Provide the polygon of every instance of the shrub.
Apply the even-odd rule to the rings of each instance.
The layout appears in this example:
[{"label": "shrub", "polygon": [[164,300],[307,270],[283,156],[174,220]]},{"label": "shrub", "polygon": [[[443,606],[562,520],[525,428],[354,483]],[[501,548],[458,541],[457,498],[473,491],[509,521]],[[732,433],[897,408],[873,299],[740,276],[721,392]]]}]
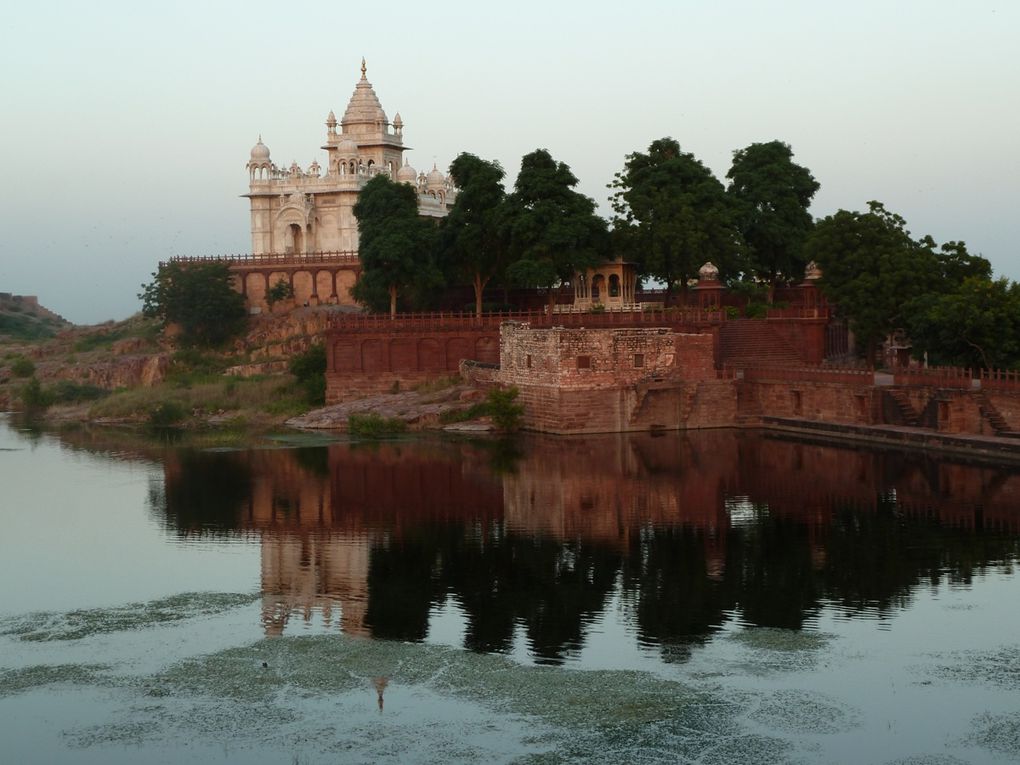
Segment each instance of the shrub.
[{"label": "shrub", "polygon": [[374,413],[360,415],[352,414],[348,419],[348,432],[352,435],[365,438],[380,438],[405,432],[408,426],[404,421],[397,418],[386,418]]},{"label": "shrub", "polygon": [[23,378],[31,377],[34,373],[36,368],[34,363],[29,358],[22,356],[18,356],[11,364],[10,368],[14,377]]},{"label": "shrub", "polygon": [[128,333],[126,327],[121,327],[102,331],[98,331],[87,334],[76,340],[73,346],[74,351],[79,352],[88,352],[99,348],[111,346],[115,342],[126,337]]},{"label": "shrub", "polygon": [[293,357],[290,361],[288,366],[290,373],[294,375],[307,403],[313,405],[324,405],[326,384],[325,378],[326,364],[326,351],[324,345],[312,345],[307,351]]},{"label": "shrub", "polygon": [[266,292],[266,300],[271,308],[276,302],[292,298],[294,294],[293,288],[287,280],[281,278]]},{"label": "shrub", "polygon": [[182,404],[176,401],[163,401],[150,410],[148,419],[151,426],[162,428],[169,427],[178,424],[185,418],[187,413]]},{"label": "shrub", "polygon": [[109,395],[109,391],[87,383],[80,383],[69,380],[60,380],[50,389],[55,403],[79,403],[89,401],[94,401]]},{"label": "shrub", "polygon": [[26,409],[31,410],[43,410],[54,404],[54,397],[52,391],[43,388],[37,378],[33,376],[20,391],[20,395],[22,402]]},{"label": "shrub", "polygon": [[442,424],[448,424],[469,421],[489,414],[489,403],[481,402],[464,409],[453,409],[445,411],[440,414],[439,421]]},{"label": "shrub", "polygon": [[745,309],[745,316],[748,318],[755,318],[753,319],[765,318],[769,309],[769,304],[757,302],[749,302]]},{"label": "shrub", "polygon": [[489,391],[486,402],[494,424],[500,429],[506,431],[513,431],[519,428],[524,409],[523,405],[516,402],[519,392],[515,385],[504,389],[495,388]]}]

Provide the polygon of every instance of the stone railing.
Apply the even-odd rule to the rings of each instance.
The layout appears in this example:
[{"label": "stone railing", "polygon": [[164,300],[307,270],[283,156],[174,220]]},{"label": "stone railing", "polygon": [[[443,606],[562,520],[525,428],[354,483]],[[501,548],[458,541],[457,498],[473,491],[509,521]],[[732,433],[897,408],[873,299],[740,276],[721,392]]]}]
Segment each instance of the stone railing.
[{"label": "stone railing", "polygon": [[725,314],[717,311],[703,311],[696,309],[665,309],[638,311],[556,312],[550,316],[545,310],[490,312],[477,316],[471,312],[401,313],[394,317],[383,314],[344,314],[333,317],[332,326],[337,329],[383,331],[495,327],[506,321],[527,323],[534,327],[573,327],[584,328],[652,326],[664,327],[713,325],[725,320]]},{"label": "stone railing", "polygon": [[874,385],[875,373],[873,369],[854,367],[820,367],[754,364],[756,365],[735,367],[730,365],[724,366],[724,373],[728,376],[750,382],[816,382],[867,385]]},{"label": "stone railing", "polygon": [[1020,372],[1013,370],[985,369],[975,369],[955,367],[907,367],[895,369],[893,373],[896,384],[907,384],[946,388],[970,388],[1020,390]]},{"label": "stone railing", "polygon": [[275,253],[259,254],[240,254],[205,256],[176,256],[171,258],[169,262],[178,263],[223,262],[231,265],[246,266],[282,266],[324,264],[348,264],[355,265],[360,262],[356,251],[316,251],[318,252],[279,254]]}]

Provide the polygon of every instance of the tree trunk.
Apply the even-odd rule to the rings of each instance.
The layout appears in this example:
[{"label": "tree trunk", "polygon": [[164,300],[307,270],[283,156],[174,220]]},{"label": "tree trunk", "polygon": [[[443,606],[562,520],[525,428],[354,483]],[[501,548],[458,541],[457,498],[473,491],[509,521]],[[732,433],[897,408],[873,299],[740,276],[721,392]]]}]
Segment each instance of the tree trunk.
[{"label": "tree trunk", "polygon": [[554,309],[556,302],[556,293],[553,287],[550,287],[548,291],[548,314],[551,318],[554,313]]},{"label": "tree trunk", "polygon": [[397,286],[389,286],[390,302],[390,317],[394,319],[396,315],[397,301]]},{"label": "tree trunk", "polygon": [[482,314],[483,296],[484,289],[490,278],[483,278],[479,273],[475,273],[473,283],[475,294],[475,301],[476,317],[480,318]]}]

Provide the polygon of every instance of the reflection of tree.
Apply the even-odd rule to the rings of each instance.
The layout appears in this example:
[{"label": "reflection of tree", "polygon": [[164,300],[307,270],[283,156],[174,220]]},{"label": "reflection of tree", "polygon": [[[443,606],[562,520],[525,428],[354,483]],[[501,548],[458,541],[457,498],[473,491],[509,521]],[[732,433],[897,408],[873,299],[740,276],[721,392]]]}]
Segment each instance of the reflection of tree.
[{"label": "reflection of tree", "polygon": [[913,591],[921,584],[936,588],[946,579],[951,582],[969,584],[974,573],[996,562],[1015,559],[1020,552],[1020,544],[1015,536],[947,526],[929,515],[904,516],[889,498],[881,498],[874,512],[863,512],[843,508],[837,512],[826,530],[826,563],[822,576],[827,596],[851,610],[877,609],[884,612],[907,604]]},{"label": "reflection of tree", "polygon": [[[466,615],[465,647],[481,651],[509,651],[517,629],[523,631],[537,660],[555,664],[583,646],[587,626],[602,613],[616,586],[641,642],[658,646],[666,660],[681,658],[720,628],[735,610],[752,625],[800,629],[825,601],[839,604],[847,613],[890,612],[907,604],[917,587],[969,581],[988,566],[1018,559],[1020,478],[1015,472],[903,455],[784,442],[715,433],[629,440],[625,435],[579,442],[526,439],[494,446],[442,441],[225,453],[176,449],[165,456],[165,486],[153,484],[151,506],[181,535],[256,529],[280,549],[263,546],[263,585],[267,593],[282,593],[288,611],[343,599],[345,621],[382,639],[421,640],[428,634],[430,611],[453,597]],[[517,472],[501,473],[503,448]],[[308,556],[293,551],[308,540]]]},{"label": "reflection of tree", "polygon": [[190,450],[182,450],[176,453],[173,463],[167,463],[165,480],[162,489],[156,484],[150,485],[150,505],[154,511],[165,515],[169,527],[183,534],[195,531],[222,533],[239,527],[242,513],[252,494],[253,474],[249,463],[240,453],[224,453]]},{"label": "reflection of tree", "polygon": [[427,636],[430,606],[438,600],[435,578],[437,555],[436,545],[426,536],[417,536],[372,547],[368,577],[368,603],[365,622],[371,627],[373,637],[400,640],[422,640]]},{"label": "reflection of tree", "polygon": [[807,524],[783,518],[772,518],[766,513],[759,516],[757,524],[732,531],[728,542],[727,577],[737,579],[737,597],[745,619],[756,626],[800,629],[806,618],[818,609],[818,585],[813,574],[809,530]]},{"label": "reflection of tree", "polygon": [[314,475],[325,477],[329,475],[330,471],[329,460],[329,450],[327,446],[311,446],[309,447],[300,447],[292,450],[295,460],[298,464],[309,472]]},{"label": "reflection of tree", "polygon": [[505,533],[501,528],[493,528],[480,540],[469,527],[451,526],[425,528],[411,538],[373,547],[369,576],[369,605],[366,619],[375,637],[406,640],[421,639],[426,635],[429,608],[453,594],[466,612],[468,623],[465,645],[473,650],[509,650],[517,623],[524,626],[533,651],[541,662],[560,663],[568,651],[581,649],[584,625],[602,611],[619,569],[619,555],[596,546]]},{"label": "reflection of tree", "polygon": [[[725,622],[724,612],[732,607],[732,594],[728,592],[728,583],[710,574],[706,557],[706,535],[688,527],[649,528],[632,542],[625,570],[623,585],[629,599],[635,602],[639,636],[643,641],[676,647],[701,642]],[[664,658],[672,658],[686,656],[685,651],[663,651]]]}]

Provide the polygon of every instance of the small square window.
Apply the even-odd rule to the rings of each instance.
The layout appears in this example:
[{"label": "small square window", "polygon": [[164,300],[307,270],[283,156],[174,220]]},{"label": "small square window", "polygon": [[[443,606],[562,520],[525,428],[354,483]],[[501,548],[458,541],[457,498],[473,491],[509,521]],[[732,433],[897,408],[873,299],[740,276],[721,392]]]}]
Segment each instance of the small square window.
[{"label": "small square window", "polygon": [[588,355],[579,355],[577,358],[577,369],[591,369],[591,357]]},{"label": "small square window", "polygon": [[634,368],[644,368],[644,354],[636,353],[633,357],[633,364]]}]

